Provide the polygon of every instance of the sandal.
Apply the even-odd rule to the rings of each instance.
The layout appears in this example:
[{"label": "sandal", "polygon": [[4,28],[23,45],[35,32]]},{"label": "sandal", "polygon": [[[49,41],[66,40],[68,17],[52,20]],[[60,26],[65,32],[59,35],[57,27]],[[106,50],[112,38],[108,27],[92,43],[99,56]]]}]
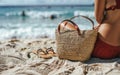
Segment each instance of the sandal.
[{"label": "sandal", "polygon": [[33,53],[34,53],[40,57],[41,58],[48,59],[53,57],[51,55],[47,55],[49,54],[45,51],[41,49],[37,49],[39,50],[34,50]]},{"label": "sandal", "polygon": [[51,47],[46,50],[48,54],[50,54],[52,56],[57,56],[52,47]]}]

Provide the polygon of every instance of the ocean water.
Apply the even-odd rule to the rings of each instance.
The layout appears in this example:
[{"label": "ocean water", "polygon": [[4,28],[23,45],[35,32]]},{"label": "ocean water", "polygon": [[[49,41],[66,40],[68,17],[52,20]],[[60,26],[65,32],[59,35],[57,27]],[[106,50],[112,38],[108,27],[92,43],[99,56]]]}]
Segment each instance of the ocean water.
[{"label": "ocean water", "polygon": [[[1,6],[0,9],[0,39],[4,39],[17,38],[24,38],[22,39],[29,38],[37,38],[46,37],[55,38],[55,31],[60,22],[65,19],[71,18],[72,16],[81,15],[87,16],[93,20],[95,23],[94,12],[94,8],[93,6],[89,6],[73,7],[49,7],[31,6]],[[86,20],[81,18],[77,18],[73,20],[79,25],[80,29],[90,29],[91,27],[91,23]],[[25,16],[22,15],[22,14],[24,10]],[[52,18],[51,19],[51,14],[54,17]]]}]

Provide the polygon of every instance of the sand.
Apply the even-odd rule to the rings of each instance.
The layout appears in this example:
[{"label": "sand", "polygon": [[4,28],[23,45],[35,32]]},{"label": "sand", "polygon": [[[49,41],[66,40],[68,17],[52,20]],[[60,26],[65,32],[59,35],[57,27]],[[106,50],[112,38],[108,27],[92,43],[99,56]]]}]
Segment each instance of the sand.
[{"label": "sand", "polygon": [[[118,58],[107,60],[100,59],[96,58],[92,58],[86,62],[75,61],[65,60],[60,59],[57,57],[53,57],[50,59],[44,59],[39,57],[35,54],[33,53],[29,53],[33,50],[35,50],[46,47],[47,48],[52,47],[55,51],[56,53],[56,43],[54,39],[45,38],[43,39],[30,39],[8,40],[4,40],[0,41],[0,75],[120,75],[120,58]],[[29,54],[31,55],[28,55]]]}]

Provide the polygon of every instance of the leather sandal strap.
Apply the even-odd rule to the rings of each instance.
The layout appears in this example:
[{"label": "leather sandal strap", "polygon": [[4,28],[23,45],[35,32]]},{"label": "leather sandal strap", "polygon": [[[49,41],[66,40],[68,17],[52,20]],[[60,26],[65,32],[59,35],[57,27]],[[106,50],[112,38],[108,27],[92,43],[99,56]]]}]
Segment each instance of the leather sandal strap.
[{"label": "leather sandal strap", "polygon": [[40,53],[38,52],[43,52],[44,54],[48,54],[46,52],[41,49],[38,49],[37,52],[38,55]]}]

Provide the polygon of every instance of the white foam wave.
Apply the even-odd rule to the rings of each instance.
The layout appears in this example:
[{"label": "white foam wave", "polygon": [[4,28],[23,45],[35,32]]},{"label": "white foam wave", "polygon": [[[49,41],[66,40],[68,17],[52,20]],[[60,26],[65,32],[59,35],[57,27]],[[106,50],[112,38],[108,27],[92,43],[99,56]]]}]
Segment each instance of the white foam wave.
[{"label": "white foam wave", "polygon": [[[35,27],[31,26],[27,27],[20,27],[13,29],[8,29],[4,28],[0,29],[0,35],[1,33],[0,40],[3,39],[4,39],[15,38],[13,37],[18,38],[26,39],[33,38],[38,38],[47,36],[47,37],[51,38],[55,38],[55,31],[56,27],[51,27],[51,28],[47,26],[44,25],[43,27]],[[79,24],[80,29],[84,30],[85,29],[90,29],[91,26],[89,25],[90,26],[86,25],[81,24],[83,25],[81,25]]]},{"label": "white foam wave", "polygon": [[21,12],[8,12],[4,14],[6,15],[4,16],[17,16],[21,15]]},{"label": "white foam wave", "polygon": [[94,17],[94,12],[92,11],[75,11],[74,14],[74,16],[80,15],[84,15],[90,17]]},{"label": "white foam wave", "polygon": [[60,14],[65,14],[63,12],[53,11],[48,12],[48,11],[41,12],[37,11],[32,11],[30,12],[26,12],[28,13],[26,14],[32,18],[41,18],[39,17],[46,18],[52,16],[50,15],[55,15],[57,18],[58,16],[59,18]]},{"label": "white foam wave", "polygon": [[[64,12],[60,11],[25,11],[26,16],[30,17],[31,18],[47,18],[51,16],[52,15],[56,15],[54,16],[58,17],[62,14],[63,14],[67,13],[63,11]],[[9,12],[5,13],[5,16],[21,16],[22,12],[23,11],[19,12]]]},{"label": "white foam wave", "polygon": [[[32,10],[30,11],[25,11],[26,16],[27,16],[31,18],[47,18],[51,16],[52,15],[56,15],[54,16],[59,17],[61,15],[67,14],[66,15],[71,12],[63,11],[36,11]],[[83,11],[75,10],[77,11],[73,11],[73,14],[74,16],[79,15],[84,15],[89,17],[93,17],[94,16],[94,12],[92,11]],[[5,16],[21,16],[22,12],[23,11],[19,11],[17,12],[9,12],[5,13]]]},{"label": "white foam wave", "polygon": [[55,32],[55,28],[50,28],[52,29],[45,27],[47,28],[43,28],[37,27],[39,28],[26,27],[28,28],[23,28],[13,29],[9,30],[3,29],[0,30],[0,35],[1,33],[0,39],[7,39],[16,37],[17,38],[24,38],[22,39],[29,38],[37,38],[46,36],[50,38],[54,38],[55,33],[54,35]]}]

